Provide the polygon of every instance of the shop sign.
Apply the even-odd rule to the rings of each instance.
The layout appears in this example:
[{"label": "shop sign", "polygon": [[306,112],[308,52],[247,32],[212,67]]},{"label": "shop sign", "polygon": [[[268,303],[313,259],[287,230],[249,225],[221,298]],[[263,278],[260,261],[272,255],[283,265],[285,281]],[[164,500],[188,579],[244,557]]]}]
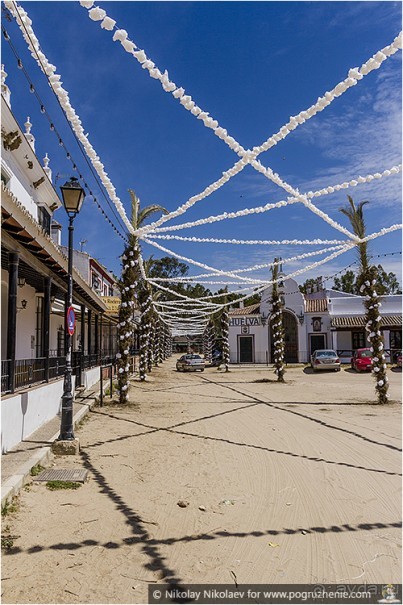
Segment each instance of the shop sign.
[{"label": "shop sign", "polygon": [[121,302],[121,300],[119,297],[103,296],[102,298],[103,302],[107,305],[106,315],[118,315]]},{"label": "shop sign", "polygon": [[230,318],[229,326],[258,326],[262,325],[260,316],[255,316],[257,317],[234,317]]}]

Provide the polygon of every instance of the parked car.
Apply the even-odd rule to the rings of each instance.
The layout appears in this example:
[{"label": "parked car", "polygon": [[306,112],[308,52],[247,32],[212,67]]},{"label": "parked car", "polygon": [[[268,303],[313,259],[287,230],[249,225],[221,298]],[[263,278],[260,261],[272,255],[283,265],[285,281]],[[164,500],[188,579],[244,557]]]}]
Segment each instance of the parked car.
[{"label": "parked car", "polygon": [[363,348],[355,350],[351,359],[351,367],[358,372],[367,371],[372,371],[372,351],[368,348]]},{"label": "parked car", "polygon": [[176,367],[177,371],[195,371],[199,370],[203,372],[205,368],[205,361],[199,355],[195,354],[185,354],[177,360]]},{"label": "parked car", "polygon": [[311,356],[311,366],[314,371],[321,370],[331,370],[340,371],[341,367],[341,363],[336,351],[328,349],[319,350],[318,348]]}]

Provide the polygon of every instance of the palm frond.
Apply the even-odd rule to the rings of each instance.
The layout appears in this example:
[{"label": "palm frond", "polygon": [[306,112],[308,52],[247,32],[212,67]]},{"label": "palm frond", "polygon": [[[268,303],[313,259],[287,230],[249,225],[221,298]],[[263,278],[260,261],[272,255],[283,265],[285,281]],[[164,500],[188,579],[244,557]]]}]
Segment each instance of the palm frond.
[{"label": "palm frond", "polygon": [[140,228],[143,224],[151,215],[155,213],[160,212],[165,215],[169,213],[165,208],[158,204],[154,204],[148,206],[144,208],[138,213],[137,220],[137,224],[135,228]]}]

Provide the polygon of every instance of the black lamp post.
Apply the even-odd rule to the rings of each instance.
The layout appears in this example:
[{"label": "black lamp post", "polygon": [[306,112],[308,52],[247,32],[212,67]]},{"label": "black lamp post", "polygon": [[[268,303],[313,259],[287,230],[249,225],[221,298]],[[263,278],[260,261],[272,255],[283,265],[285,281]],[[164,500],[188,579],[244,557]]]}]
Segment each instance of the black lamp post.
[{"label": "black lamp post", "polygon": [[73,284],[72,270],[73,268],[73,233],[74,229],[73,224],[74,219],[80,210],[85,196],[85,192],[80,186],[76,178],[72,177],[69,181],[64,184],[60,189],[62,194],[64,206],[69,218],[68,257],[68,286],[65,310],[65,327],[66,349],[66,367],[64,377],[64,383],[62,400],[61,431],[58,440],[74,440],[73,421],[73,404],[72,381],[72,335],[75,331],[68,324],[68,314],[69,310],[72,306]]}]

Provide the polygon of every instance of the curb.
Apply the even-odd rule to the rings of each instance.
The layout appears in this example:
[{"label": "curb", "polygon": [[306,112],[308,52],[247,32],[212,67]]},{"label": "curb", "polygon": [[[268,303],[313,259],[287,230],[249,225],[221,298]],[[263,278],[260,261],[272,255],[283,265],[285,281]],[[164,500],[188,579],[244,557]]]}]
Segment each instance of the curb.
[{"label": "curb", "polygon": [[[43,466],[50,461],[51,455],[51,445],[43,447],[32,455],[27,462],[23,463],[16,474],[7,479],[1,486],[1,507],[9,500],[16,496],[26,484],[30,482],[31,478],[30,472],[33,467],[38,464]],[[94,404],[96,405],[96,397],[94,403],[88,404],[84,404],[82,408],[73,416],[73,425],[75,429],[82,418],[88,414]],[[48,440],[53,443],[59,437],[59,431]]]}]

